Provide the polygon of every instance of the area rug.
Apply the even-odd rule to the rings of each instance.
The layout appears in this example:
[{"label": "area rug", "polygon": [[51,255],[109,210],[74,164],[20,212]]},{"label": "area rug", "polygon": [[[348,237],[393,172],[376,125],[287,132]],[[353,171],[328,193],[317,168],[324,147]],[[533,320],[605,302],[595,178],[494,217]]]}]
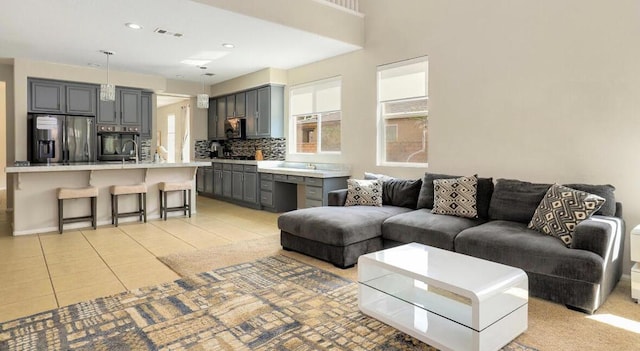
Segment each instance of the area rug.
[{"label": "area rug", "polygon": [[[0,350],[275,350],[433,350],[433,348],[359,312],[357,305],[357,285],[351,281],[288,257],[279,255],[198,274],[192,281],[179,280],[158,286],[140,289],[76,304],[5,323],[0,325]],[[503,350],[533,350],[513,341]]]}]

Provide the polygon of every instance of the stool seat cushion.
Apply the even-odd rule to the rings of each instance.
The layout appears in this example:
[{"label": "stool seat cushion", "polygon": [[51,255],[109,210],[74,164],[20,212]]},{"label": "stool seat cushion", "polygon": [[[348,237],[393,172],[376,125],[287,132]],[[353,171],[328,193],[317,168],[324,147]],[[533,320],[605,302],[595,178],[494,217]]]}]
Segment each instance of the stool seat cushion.
[{"label": "stool seat cushion", "polygon": [[57,194],[57,198],[60,199],[86,198],[91,197],[98,197],[98,187],[86,187],[84,188],[58,188]]},{"label": "stool seat cushion", "polygon": [[113,195],[136,194],[142,193],[146,193],[147,192],[147,188],[146,184],[142,183],[143,184],[131,185],[114,185],[110,187],[110,193]]},{"label": "stool seat cushion", "polygon": [[159,190],[164,191],[188,190],[192,189],[192,180],[188,180],[190,181],[178,182],[161,182],[159,185]]}]

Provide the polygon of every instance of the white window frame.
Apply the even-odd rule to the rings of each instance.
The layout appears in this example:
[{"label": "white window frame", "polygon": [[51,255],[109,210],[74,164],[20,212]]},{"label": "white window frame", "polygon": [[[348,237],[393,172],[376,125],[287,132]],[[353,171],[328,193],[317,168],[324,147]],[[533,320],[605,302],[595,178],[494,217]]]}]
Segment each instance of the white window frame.
[{"label": "white window frame", "polygon": [[[289,153],[301,155],[315,155],[319,154],[326,155],[340,155],[342,151],[343,140],[342,107],[342,76],[335,76],[328,78],[314,81],[293,86],[289,89],[289,141]],[[316,143],[317,143],[315,152],[297,152],[297,117],[311,116],[316,114],[317,118]],[[340,112],[340,151],[322,151],[322,137],[321,133],[322,119],[322,114]],[[338,82],[340,89],[340,109],[332,110],[318,111],[316,95],[316,88],[331,82]],[[312,96],[312,109],[311,111],[295,115],[292,114],[292,98],[296,90],[305,89],[311,88]]]},{"label": "white window frame", "polygon": [[[396,101],[405,101],[413,99],[426,98],[428,99],[428,55],[415,58],[378,66],[376,74],[376,80],[377,88],[376,90],[377,96],[376,100],[377,104],[377,133],[376,162],[377,166],[390,166],[397,167],[420,168],[428,167],[428,162],[421,163],[413,162],[396,162],[386,161],[386,133],[385,120],[383,116],[382,105],[384,103]],[[414,64],[420,62],[427,62],[427,78],[425,84],[426,96],[407,96],[400,99],[380,100],[380,82],[381,72],[390,69]],[[402,114],[402,118],[408,115]],[[392,117],[386,119],[394,119]]]}]

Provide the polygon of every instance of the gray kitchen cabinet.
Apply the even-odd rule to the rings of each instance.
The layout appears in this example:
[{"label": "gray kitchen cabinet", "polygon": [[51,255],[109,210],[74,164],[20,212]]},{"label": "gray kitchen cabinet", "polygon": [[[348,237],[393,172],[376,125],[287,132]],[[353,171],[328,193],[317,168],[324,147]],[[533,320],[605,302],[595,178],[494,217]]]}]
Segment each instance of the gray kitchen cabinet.
[{"label": "gray kitchen cabinet", "polygon": [[98,88],[96,85],[76,84],[65,84],[65,107],[66,113],[75,115],[78,114],[91,116],[95,116],[97,111],[97,98]]},{"label": "gray kitchen cabinet", "polygon": [[258,204],[258,179],[257,166],[244,165],[243,182],[243,201],[253,204]]},{"label": "gray kitchen cabinet", "polygon": [[246,136],[249,138],[257,136],[257,127],[256,120],[258,111],[257,94],[257,89],[246,91],[246,111],[245,115],[246,123]]},{"label": "gray kitchen cabinet", "polygon": [[284,137],[284,88],[281,86],[268,86],[257,89],[257,95],[255,119],[255,132],[252,136],[259,137],[272,137],[277,138]]},{"label": "gray kitchen cabinet", "polygon": [[94,85],[51,80],[37,79],[28,79],[29,88],[28,95],[28,108],[29,112],[40,113],[53,113],[77,115],[95,116],[97,111],[97,100],[98,86]]},{"label": "gray kitchen cabinet", "polygon": [[204,193],[204,169],[203,167],[199,167],[197,170],[196,179],[196,191],[199,193]]},{"label": "gray kitchen cabinet", "polygon": [[204,167],[204,192],[208,194],[213,194],[214,181],[213,180],[214,175],[213,172],[213,167]]},{"label": "gray kitchen cabinet", "polygon": [[222,164],[220,163],[214,163],[213,166],[213,192],[214,196],[218,197],[222,197],[223,193],[223,185]]},{"label": "gray kitchen cabinet", "polygon": [[119,94],[120,102],[119,100],[120,112],[120,124],[128,126],[141,126],[141,91],[134,89],[120,89]]},{"label": "gray kitchen cabinet", "polygon": [[328,206],[328,194],[330,191],[347,188],[347,181],[348,177],[324,178],[304,177],[305,191],[305,207],[313,207]]},{"label": "gray kitchen cabinet", "polygon": [[226,96],[226,118],[241,117],[245,116],[246,109],[245,92],[238,93]]},{"label": "gray kitchen cabinet", "polygon": [[[99,101],[98,107],[97,124],[105,124],[114,125],[119,124],[118,114],[116,108],[116,101]],[[116,99],[118,98],[116,93]]]},{"label": "gray kitchen cabinet", "polygon": [[225,164],[227,163],[223,164],[222,173],[222,197],[231,198],[232,198],[232,169],[231,164]]},{"label": "gray kitchen cabinet", "polygon": [[43,80],[29,79],[29,92],[28,96],[29,104],[29,112],[61,113],[65,112],[64,100],[65,92],[64,85],[62,82]]},{"label": "gray kitchen cabinet", "polygon": [[148,92],[142,92],[141,97],[141,130],[140,134],[142,138],[152,138],[152,122],[153,124],[152,115],[152,93]]},{"label": "gray kitchen cabinet", "polygon": [[226,139],[225,129],[226,111],[226,99],[223,97],[217,99],[216,106],[217,113],[216,114],[217,122],[216,139]]},{"label": "gray kitchen cabinet", "polygon": [[232,173],[232,198],[236,200],[243,201],[243,188],[244,176],[243,165],[235,165],[234,163]]},{"label": "gray kitchen cabinet", "polygon": [[213,140],[218,138],[218,124],[217,117],[218,119],[217,110],[217,99],[209,99],[209,104],[207,122],[208,139]]}]

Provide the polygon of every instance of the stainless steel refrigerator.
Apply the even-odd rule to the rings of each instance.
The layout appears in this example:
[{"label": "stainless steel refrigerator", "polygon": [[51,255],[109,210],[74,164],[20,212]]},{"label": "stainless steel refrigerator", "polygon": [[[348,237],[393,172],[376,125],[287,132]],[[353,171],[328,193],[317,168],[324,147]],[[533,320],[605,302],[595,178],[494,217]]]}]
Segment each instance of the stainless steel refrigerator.
[{"label": "stainless steel refrigerator", "polygon": [[33,114],[28,116],[30,128],[29,129],[29,154],[31,163],[67,163],[90,162],[96,161],[96,136],[95,117],[81,116],[48,115],[40,114]]}]

